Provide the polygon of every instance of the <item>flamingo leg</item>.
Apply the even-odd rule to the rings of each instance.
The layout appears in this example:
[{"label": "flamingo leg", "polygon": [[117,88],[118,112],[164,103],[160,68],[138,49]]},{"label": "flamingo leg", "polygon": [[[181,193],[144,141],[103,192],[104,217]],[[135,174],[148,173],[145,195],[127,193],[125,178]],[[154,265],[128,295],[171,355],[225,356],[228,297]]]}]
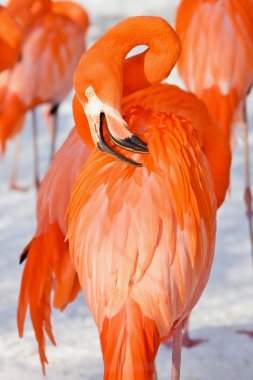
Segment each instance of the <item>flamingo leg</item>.
[{"label": "flamingo leg", "polygon": [[54,156],[56,148],[56,139],[58,123],[58,114],[59,104],[55,104],[51,107],[50,111],[50,115],[52,119],[52,136],[51,143],[50,158],[50,162],[51,162]]},{"label": "flamingo leg", "polygon": [[34,169],[34,184],[38,192],[40,184],[39,175],[39,167],[38,148],[37,129],[37,123],[36,112],[34,108],[32,111],[32,125],[33,139],[33,143]]},{"label": "flamingo leg", "polygon": [[[245,167],[245,185],[244,198],[246,206],[249,229],[251,244],[251,248],[252,260],[253,262],[253,220],[252,197],[251,187],[250,170],[250,158],[249,154],[248,133],[248,125],[246,107],[246,103],[244,106],[244,145]],[[250,337],[251,338],[253,338],[253,330],[238,330],[240,331],[236,331],[240,334],[244,334]]]},{"label": "flamingo leg", "polygon": [[182,343],[182,325],[180,324],[176,329],[174,335],[173,334],[172,353],[172,363],[171,376],[171,380],[179,380],[180,378],[181,355]]},{"label": "flamingo leg", "polygon": [[18,165],[19,154],[20,146],[20,134],[16,137],[15,142],[15,147],[13,161],[12,166],[10,179],[9,183],[9,187],[11,190],[26,191],[29,189],[27,188],[23,188],[17,185],[17,181]]},{"label": "flamingo leg", "polygon": [[[192,339],[189,335],[189,316],[188,316],[184,323],[182,333],[182,346],[188,348],[192,348],[208,341],[207,339]],[[172,343],[171,341],[167,341],[164,343],[167,348],[171,349],[172,347]]]},{"label": "flamingo leg", "polygon": [[248,221],[251,244],[251,249],[252,259],[253,261],[253,219],[252,198],[251,184],[250,173],[250,161],[249,152],[248,133],[249,135],[248,126],[246,107],[246,103],[244,106],[244,146],[245,168],[245,185],[244,198],[245,202]]}]

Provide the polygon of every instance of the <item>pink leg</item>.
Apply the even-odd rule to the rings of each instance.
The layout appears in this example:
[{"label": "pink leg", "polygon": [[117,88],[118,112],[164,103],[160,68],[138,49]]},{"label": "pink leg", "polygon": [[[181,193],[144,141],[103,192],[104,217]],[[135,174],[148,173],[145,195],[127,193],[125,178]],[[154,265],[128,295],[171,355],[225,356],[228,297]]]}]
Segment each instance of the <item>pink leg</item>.
[{"label": "pink leg", "polygon": [[181,355],[182,343],[182,327],[180,324],[175,331],[174,336],[173,334],[172,353],[172,365],[171,376],[171,380],[179,380],[180,378]]},{"label": "pink leg", "polygon": [[12,190],[20,191],[25,192],[29,190],[29,187],[22,187],[17,184],[18,163],[20,146],[20,136],[19,134],[16,138],[14,155],[11,173],[9,184],[9,188]]},{"label": "pink leg", "polygon": [[34,166],[34,184],[37,191],[39,190],[40,183],[39,178],[39,168],[38,149],[37,130],[37,125],[36,112],[34,108],[32,111],[32,122],[33,140]]},{"label": "pink leg", "polygon": [[[253,219],[252,196],[251,188],[250,171],[250,157],[249,153],[248,134],[248,126],[246,108],[246,103],[244,106],[244,122],[243,120],[244,128],[244,147],[245,169],[245,186],[244,199],[246,207],[246,213],[248,220],[250,240],[251,242],[251,247],[252,263],[253,261]],[[251,338],[253,338],[253,330],[239,330],[238,333],[247,335]]]},{"label": "pink leg", "polygon": [[183,330],[183,334],[182,343],[183,347],[190,348],[192,348],[208,341],[207,339],[194,339],[190,338],[188,330],[188,326]]},{"label": "pink leg", "polygon": [[59,104],[56,104],[52,106],[50,110],[50,115],[52,119],[52,134],[51,147],[50,158],[50,162],[51,162],[54,156],[56,148],[56,140],[58,121],[58,112]]},{"label": "pink leg", "polygon": [[[189,333],[189,327],[188,329],[189,321],[189,316],[185,321],[183,329],[182,342],[182,346],[188,348],[192,348],[208,341],[209,340],[203,339],[194,339],[190,338]],[[169,341],[168,341],[164,343],[167,348],[172,348],[172,343]]]},{"label": "pink leg", "polygon": [[250,157],[249,153],[248,134],[248,126],[246,109],[246,105],[244,105],[244,119],[243,123],[244,127],[244,147],[245,169],[245,188],[244,197],[246,208],[246,212],[248,220],[251,245],[251,249],[252,261],[253,259],[253,219],[252,198],[251,186],[250,173]]},{"label": "pink leg", "polygon": [[253,338],[253,330],[238,330],[237,332],[238,334],[242,334],[246,335],[251,338]]}]

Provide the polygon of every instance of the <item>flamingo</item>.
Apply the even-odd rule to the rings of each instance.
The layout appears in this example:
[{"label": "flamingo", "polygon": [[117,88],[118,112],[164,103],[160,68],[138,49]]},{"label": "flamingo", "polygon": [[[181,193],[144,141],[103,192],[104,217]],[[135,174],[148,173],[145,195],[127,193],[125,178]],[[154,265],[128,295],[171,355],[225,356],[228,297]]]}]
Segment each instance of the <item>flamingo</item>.
[{"label": "flamingo", "polygon": [[[74,3],[61,1],[56,3],[52,2],[50,9],[43,13],[43,17],[39,17],[35,23],[30,24],[24,38],[21,55],[21,59],[10,72],[3,73],[1,79],[2,85],[1,91],[3,100],[1,105],[0,118],[0,137],[2,152],[4,152],[6,147],[6,141],[18,133],[22,127],[22,120],[28,110],[34,110],[36,106],[45,103],[51,103],[51,113],[55,113],[60,103],[72,88],[72,79],[75,68],[81,56],[85,50],[84,34],[86,31],[89,23],[87,13],[78,5]],[[38,175],[38,166],[37,149],[35,149],[35,183],[38,187],[39,182]],[[55,143],[56,120],[55,119],[51,151],[51,156],[53,156]],[[11,187],[16,188],[15,176],[17,175],[15,169],[11,181]],[[34,133],[36,137],[36,121],[33,117],[34,125]],[[37,144],[35,139],[35,148]],[[27,21],[23,24],[27,25]],[[26,19],[24,15],[22,18]]]},{"label": "flamingo", "polygon": [[0,5],[0,64],[0,72],[4,71],[15,64],[19,57],[21,44],[21,33],[20,29],[15,21],[4,7]]},{"label": "flamingo", "polygon": [[[125,173],[122,178],[117,177],[115,190],[119,197],[118,202],[124,201],[124,194],[131,198],[129,189],[125,194],[128,184],[117,190],[117,185],[131,176],[140,187],[139,189],[133,189],[133,198],[128,200],[131,205],[136,197],[136,209],[126,211],[132,213],[136,225],[133,231],[133,226],[118,223],[118,228],[122,227],[125,233],[129,226],[131,234],[137,245],[138,237],[152,227],[150,236],[145,243],[144,235],[138,244],[143,250],[140,264],[147,267],[143,269],[137,265],[133,273],[127,272],[125,280],[131,275],[132,279],[124,285],[125,289],[131,290],[136,281],[141,283],[140,287],[142,293],[142,286],[147,285],[154,275],[156,294],[147,293],[145,297],[154,297],[150,310],[140,303],[136,304],[137,298],[127,300],[127,304],[136,316],[136,327],[138,332],[138,318],[145,318],[145,325],[153,331],[155,340],[151,345],[153,345],[152,353],[145,352],[146,348],[141,346],[143,354],[135,360],[143,360],[143,367],[147,358],[150,364],[137,376],[148,376],[152,378],[154,370],[153,360],[160,342],[170,335],[175,337],[173,355],[174,366],[172,372],[173,379],[179,377],[179,352],[177,344],[180,339],[181,326],[189,311],[197,301],[204,287],[208,277],[211,264],[214,246],[215,218],[216,202],[221,203],[225,196],[225,190],[229,181],[230,152],[222,133],[214,128],[203,128],[204,125],[211,126],[211,121],[202,103],[192,94],[186,93],[174,86],[156,84],[167,76],[175,63],[179,52],[179,42],[174,32],[164,20],[153,17],[137,17],[123,22],[110,31],[96,44],[87,53],[82,59],[75,76],[75,84],[76,94],[73,104],[74,115],[78,131],[85,144],[83,148],[79,141],[78,146],[72,142],[76,133],[74,129],[68,139],[53,161],[51,167],[42,184],[37,207],[38,225],[35,237],[24,251],[21,257],[21,262],[27,257],[26,264],[22,279],[18,310],[18,323],[20,335],[23,336],[23,327],[27,305],[30,304],[30,313],[39,347],[41,361],[44,369],[47,359],[44,352],[45,344],[44,331],[48,334],[54,344],[54,338],[51,330],[50,315],[50,293],[52,289],[52,277],[56,276],[56,286],[64,286],[59,279],[59,264],[64,262],[63,258],[69,246],[62,246],[66,232],[66,223],[64,217],[73,181],[78,175],[82,165],[79,159],[83,160],[85,170],[96,166],[97,158],[104,163],[96,173],[90,177],[91,181],[90,185],[94,184],[99,178],[101,170],[105,170],[106,175],[101,175],[101,180],[107,182],[110,178],[114,181],[115,175],[110,176],[107,172],[110,166],[118,166],[111,173],[119,173],[120,177]],[[191,250],[195,251],[199,246],[202,233],[206,236],[207,231],[195,223],[195,217],[193,212],[189,212],[189,222],[185,228],[197,233],[193,240],[189,241],[189,247],[182,248],[184,240],[180,232],[180,219],[182,222],[182,209],[186,212],[187,208],[194,199],[191,186],[194,186],[194,191],[198,191],[199,204],[194,204],[195,213],[201,205],[206,210],[199,211],[205,213],[203,222],[208,224],[208,235],[204,250],[199,258],[202,263],[197,270],[198,274],[194,280],[190,280],[192,273],[190,275],[189,282],[193,287],[185,289],[189,284],[184,283],[184,278],[180,285],[186,301],[181,303],[177,299],[177,293],[175,289],[176,279],[173,279],[179,269],[180,264],[180,256],[176,259],[177,249],[187,255]],[[134,150],[145,151],[145,144],[126,129],[126,122],[121,118],[119,109],[115,108],[115,104],[108,101],[108,95],[111,101],[118,102],[118,106],[122,107],[122,111],[130,126],[142,135],[148,136],[151,140],[155,139],[163,155],[155,160],[155,152],[151,146],[150,155],[143,157],[137,154],[123,154],[121,149],[111,145],[108,141],[109,136],[120,145]],[[65,299],[62,305],[66,306],[67,302],[72,301],[77,293],[81,284],[82,288],[86,290],[84,285],[85,277],[84,273],[85,269],[77,265],[79,250],[75,251],[74,258],[75,269],[71,268],[71,275],[61,276],[69,279]],[[166,187],[162,186],[165,167],[162,163],[169,153],[170,158],[175,165],[178,154],[180,158],[177,170],[186,170],[186,177],[178,178],[182,195],[186,191],[185,199],[189,204],[180,204],[180,196],[176,196],[177,191],[175,183],[165,176]],[[106,346],[105,331],[102,326],[117,322],[114,317],[107,319],[103,310],[103,301],[100,306],[102,313],[98,318],[98,311],[94,309],[94,303],[93,296],[85,291],[87,299],[99,328],[106,362],[107,362],[110,349]],[[71,253],[78,237],[75,233],[76,229],[73,225],[78,222],[75,211],[75,202],[76,198],[73,194],[69,207],[70,215],[70,224],[69,233]],[[163,250],[165,256],[170,255],[169,250],[160,242],[166,241],[170,245],[168,238],[170,234],[173,242],[171,262],[164,273],[164,278],[159,269],[156,275],[153,271],[156,264],[161,269]],[[188,157],[187,149],[183,150],[187,156],[174,152],[181,132],[185,142],[190,138],[191,151],[193,155]],[[136,45],[141,43],[149,45],[149,51],[126,60],[125,57],[129,50]],[[157,310],[157,315],[154,314],[154,307],[158,289],[160,289],[165,298],[170,300],[170,306]],[[151,217],[146,218],[138,216],[141,198],[143,202],[151,201],[152,209]],[[111,244],[116,247],[119,243],[116,238],[119,232],[112,223],[112,232],[108,234],[107,250]],[[87,147],[90,152],[93,145],[91,136],[99,148],[117,157],[106,156],[96,150],[85,156]],[[199,165],[196,173],[188,173],[188,166],[192,159],[200,160]],[[111,295],[110,307],[121,307],[111,304],[112,300],[117,301],[117,297],[112,285],[115,279],[109,276]],[[64,178],[64,173],[72,168],[71,173],[75,172],[74,176],[68,181],[64,190],[63,182],[60,178]],[[105,117],[110,129],[108,137],[103,134],[99,135],[100,131],[98,127],[102,128],[102,121],[105,122]],[[167,142],[173,142],[170,153],[166,151],[168,147],[164,146],[160,140],[159,129]],[[99,230],[102,234],[100,238],[101,248],[103,244],[103,238],[106,238],[107,232],[102,230],[103,219],[97,221]],[[221,165],[217,165],[217,159],[214,155],[213,146],[210,142],[215,140],[217,144]],[[191,180],[198,178],[198,168],[203,174],[199,184],[191,184]],[[113,53],[116,60],[113,67],[108,68],[108,62],[112,61],[109,53]],[[172,126],[173,131],[178,128],[179,135],[173,137],[169,132]],[[118,278],[123,287],[124,279],[124,274],[120,271]],[[82,176],[82,171],[72,193],[77,194],[79,180]],[[138,80],[133,83],[132,72],[138,72]],[[162,290],[163,279],[169,283],[169,288]],[[119,360],[118,365],[121,369],[123,357],[115,358],[115,363]],[[125,319],[127,310],[123,304],[123,308],[118,317],[122,314]],[[119,101],[122,89],[125,96],[122,105]],[[107,79],[106,83],[98,84],[100,76]],[[126,38],[130,30],[135,34],[126,42]],[[43,259],[40,271],[36,270],[38,261]],[[106,50],[108,43],[114,46],[114,52],[110,49]],[[154,199],[159,209],[158,214],[154,210]],[[150,125],[151,129],[154,122],[154,129],[147,131],[145,125]],[[127,376],[135,379],[136,374],[129,372]],[[102,193],[93,204],[98,206]],[[32,280],[33,273],[36,273],[36,285]],[[106,112],[97,115],[97,105],[100,110]],[[197,188],[202,181],[205,190]],[[98,52],[104,59],[103,63],[99,61]],[[157,222],[151,219],[159,216],[162,218]],[[106,267],[105,274],[101,273],[101,280],[104,281],[106,274]],[[88,126],[89,120],[91,129],[96,128],[90,134]],[[215,184],[216,199],[213,192],[213,180]],[[138,285],[134,291],[136,297],[138,298]],[[59,187],[61,187],[61,197],[57,196]],[[123,206],[123,213],[119,218],[124,218],[125,206]],[[109,188],[114,189],[113,183],[107,184]],[[112,203],[116,201],[112,192],[111,196]],[[160,210],[164,208],[168,211],[168,215]],[[76,269],[80,281],[76,282]],[[135,320],[129,322],[134,329]],[[121,44],[116,44],[116,40],[121,38]],[[182,270],[187,272],[188,268],[186,264]],[[90,65],[95,58],[97,65]],[[77,152],[77,158],[76,162],[73,152]],[[118,94],[110,93],[110,90],[117,91]],[[186,189],[190,183],[190,194]],[[103,287],[98,278],[97,285]],[[209,167],[203,152],[209,160]],[[154,198],[149,199],[152,190]],[[156,39],[156,34],[152,33],[155,29],[158,34]],[[165,203],[161,202],[162,198],[167,199]],[[117,260],[118,249],[114,254]],[[158,134],[154,132],[159,125]],[[146,193],[144,185],[150,190]],[[127,138],[122,134],[126,130]],[[124,163],[120,162],[115,158],[120,158]],[[151,312],[154,320],[149,318]],[[66,170],[62,164],[66,162]],[[123,79],[121,77],[123,65]],[[55,290],[54,300],[57,298]],[[109,370],[106,363],[105,370]],[[180,205],[175,206],[178,200]],[[121,207],[119,202],[118,212]],[[160,45],[161,41],[166,45]],[[117,123],[123,123],[120,127]],[[162,169],[159,163],[161,159]],[[143,167],[139,167],[141,161]],[[112,215],[116,211],[112,209]],[[50,249],[52,242],[54,247]],[[131,243],[128,247],[131,251]],[[143,339],[146,333],[140,337]],[[129,367],[124,371],[130,371]],[[75,148],[71,149],[72,143]],[[131,257],[130,251],[127,256]],[[110,262],[111,253],[108,258]],[[87,98],[90,99],[87,105]],[[223,178],[223,183],[219,178]],[[81,185],[79,189],[84,189]],[[92,194],[96,196],[96,191]],[[137,252],[132,252],[133,256]],[[211,217],[206,219],[207,215]],[[86,116],[84,112],[85,106]],[[211,180],[211,172],[213,177]]]},{"label": "flamingo", "polygon": [[[51,310],[51,292],[54,292],[52,305],[63,311],[67,305],[75,299],[80,289],[79,279],[70,257],[68,243],[65,239],[67,228],[67,222],[65,217],[70,198],[71,190],[82,168],[93,149],[94,143],[87,133],[85,137],[85,145],[74,127],[65,142],[56,155],[41,184],[38,195],[37,206],[37,225],[35,236],[22,252],[19,263],[26,261],[22,278],[17,315],[19,335],[23,336],[27,306],[29,305],[30,313],[38,345],[43,370],[45,374],[45,365],[48,361],[45,352],[45,332],[49,337],[51,341],[55,345],[55,339],[52,332],[50,316]],[[215,186],[215,192],[218,206],[223,202],[229,178],[230,152],[223,135],[217,127],[213,125],[203,104],[192,94],[181,91],[175,86],[164,84],[157,84],[132,94],[128,86],[128,78],[124,74],[124,93],[130,94],[123,99],[122,109],[123,114],[127,113],[129,108],[137,103],[147,109],[159,112],[172,112],[182,117],[192,120],[193,124],[203,135],[203,145],[202,149],[209,161],[211,171]],[[79,131],[81,135],[89,129],[87,119],[77,98],[75,96],[73,104],[76,125],[80,125]],[[213,156],[212,145],[211,143],[214,133],[217,150],[217,160]],[[210,123],[210,127],[204,129],[203,125]],[[177,98],[179,90],[181,95],[179,102]],[[36,283],[32,280],[36,276]]]},{"label": "flamingo", "polygon": [[[229,142],[231,141],[235,127],[241,124],[244,128],[245,140],[245,191],[244,196],[246,204],[251,243],[252,257],[253,257],[252,197],[250,187],[249,152],[248,143],[248,127],[246,109],[246,99],[253,82],[253,2],[249,0],[242,1],[236,0],[181,0],[176,17],[176,30],[182,40],[182,53],[178,62],[178,70],[185,83],[187,89],[197,94],[205,103],[209,112],[224,131]],[[200,342],[191,340],[186,333],[185,342],[189,348]],[[248,333],[253,338],[253,331]]]}]

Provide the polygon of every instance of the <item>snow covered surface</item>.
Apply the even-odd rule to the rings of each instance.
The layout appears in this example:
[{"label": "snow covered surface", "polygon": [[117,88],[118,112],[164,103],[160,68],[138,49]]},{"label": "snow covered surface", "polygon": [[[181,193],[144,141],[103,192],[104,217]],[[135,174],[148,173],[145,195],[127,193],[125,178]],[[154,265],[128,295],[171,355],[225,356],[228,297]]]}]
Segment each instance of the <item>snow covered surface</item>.
[{"label": "snow covered surface", "polygon": [[[253,339],[235,333],[237,329],[253,328],[253,273],[245,208],[242,200],[244,187],[243,147],[240,138],[234,153],[231,181],[231,193],[218,215],[218,226],[216,255],[211,277],[206,290],[192,315],[190,328],[192,337],[206,338],[208,342],[196,348],[183,350],[181,380],[253,380]],[[37,348],[29,319],[27,319],[24,338],[19,340],[16,325],[16,307],[22,267],[18,265],[19,254],[33,235],[35,226],[35,205],[36,195],[34,189],[26,193],[9,192],[8,181],[14,149],[14,144],[10,142],[6,156],[0,164],[0,339],[0,380],[38,380],[43,378],[37,353]],[[47,354],[50,364],[47,368],[47,380],[69,379],[98,380],[102,378],[102,360],[96,327],[85,304],[84,298],[81,293],[77,300],[62,313],[54,310],[52,322],[57,343],[57,347],[48,344]],[[177,0],[158,0],[151,2],[144,0],[106,0],[78,1],[84,4],[91,14],[93,24],[89,33],[89,45],[109,27],[124,17],[136,14],[160,14],[173,22]],[[20,184],[31,184],[32,172],[32,145],[30,121],[29,116],[27,126],[22,136],[22,145],[20,157]],[[71,95],[61,108],[59,146],[73,123],[71,115]],[[157,357],[158,379],[164,380],[169,378],[171,352],[162,346]],[[40,112],[40,144],[41,172],[45,172],[48,162],[49,138],[43,124],[43,120]],[[249,116],[251,131],[253,127],[253,95],[248,100]],[[175,72],[172,77],[174,83],[181,83]],[[253,134],[251,133],[251,150]]]}]

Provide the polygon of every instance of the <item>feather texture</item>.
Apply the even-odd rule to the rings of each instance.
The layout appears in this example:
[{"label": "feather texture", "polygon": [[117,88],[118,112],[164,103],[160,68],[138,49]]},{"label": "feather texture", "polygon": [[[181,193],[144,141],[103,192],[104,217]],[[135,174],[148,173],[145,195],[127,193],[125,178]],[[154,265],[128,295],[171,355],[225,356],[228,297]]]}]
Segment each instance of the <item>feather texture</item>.
[{"label": "feather texture", "polygon": [[105,324],[125,311],[128,304],[135,303],[142,312],[144,317],[154,322],[158,332],[160,341],[170,336],[176,324],[184,320],[201,295],[209,276],[214,250],[216,203],[211,175],[207,161],[201,149],[196,131],[190,122],[173,114],[152,112],[139,107],[132,107],[127,117],[129,128],[147,142],[150,154],[146,157],[137,157],[144,167],[137,169],[105,155],[98,151],[94,151],[83,168],[73,190],[69,207],[69,222],[68,237],[70,244],[70,249],[82,288],[99,330],[100,334],[104,334]]}]

